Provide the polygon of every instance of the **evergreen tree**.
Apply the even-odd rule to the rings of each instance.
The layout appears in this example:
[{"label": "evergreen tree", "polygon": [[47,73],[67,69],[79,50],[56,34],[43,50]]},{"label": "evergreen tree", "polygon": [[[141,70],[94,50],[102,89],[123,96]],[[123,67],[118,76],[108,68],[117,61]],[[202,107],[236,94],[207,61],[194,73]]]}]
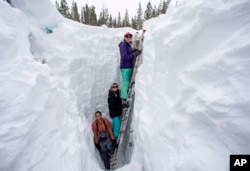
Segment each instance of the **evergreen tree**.
[{"label": "evergreen tree", "polygon": [[143,14],[141,6],[141,4],[139,1],[139,7],[137,11],[136,23],[137,27],[136,29],[139,30],[143,28]]},{"label": "evergreen tree", "polygon": [[117,21],[115,17],[113,20],[113,27],[116,28],[117,28]]},{"label": "evergreen tree", "polygon": [[97,26],[97,16],[95,10],[95,6],[94,8],[93,4],[90,10],[90,16],[89,21],[90,23],[88,24],[95,26]]},{"label": "evergreen tree", "polygon": [[100,26],[104,24],[105,24],[104,12],[104,8],[100,13],[98,23],[99,27]]},{"label": "evergreen tree", "polygon": [[130,27],[130,22],[128,12],[126,8],[126,10],[124,20],[124,27]]},{"label": "evergreen tree", "polygon": [[61,0],[59,11],[63,16],[70,19],[71,18],[68,5],[67,4],[66,0]]},{"label": "evergreen tree", "polygon": [[106,8],[105,7],[104,14],[105,24],[108,25],[109,15],[108,9]]},{"label": "evergreen tree", "polygon": [[122,23],[122,27],[125,27],[125,19],[123,17]]},{"label": "evergreen tree", "polygon": [[80,22],[80,16],[78,12],[78,10],[77,3],[73,1],[72,3],[71,12],[71,19],[75,21]]},{"label": "evergreen tree", "polygon": [[160,14],[165,14],[167,9],[167,5],[165,1],[166,0],[163,0],[160,11]]},{"label": "evergreen tree", "polygon": [[84,18],[85,24],[89,25],[90,23],[90,9],[87,3],[86,4],[84,8]]},{"label": "evergreen tree", "polygon": [[161,3],[160,4],[158,8],[158,13],[161,14],[166,14],[167,10],[168,7],[171,0],[165,0],[167,1],[164,0],[159,2]]},{"label": "evergreen tree", "polygon": [[81,9],[80,21],[81,23],[85,23],[84,9],[84,5]]},{"label": "evergreen tree", "polygon": [[113,20],[111,14],[110,14],[108,23],[108,27],[112,28],[113,26]]},{"label": "evergreen tree", "polygon": [[58,2],[57,1],[57,0],[55,2],[55,4],[57,9],[60,13],[59,9],[60,11],[60,7]]},{"label": "evergreen tree", "polygon": [[153,9],[151,4],[149,1],[146,7],[146,9],[144,13],[144,19],[147,20],[153,17],[153,13],[152,15],[153,11]]},{"label": "evergreen tree", "polygon": [[122,27],[121,16],[119,11],[118,16],[117,27],[120,28],[118,27]]},{"label": "evergreen tree", "polygon": [[161,13],[162,11],[163,5],[162,0],[160,0],[160,2],[158,6],[158,10],[157,10],[159,15],[163,13]]},{"label": "evergreen tree", "polygon": [[136,15],[134,19],[133,17],[131,20],[131,27],[135,29],[137,29],[136,20]]},{"label": "evergreen tree", "polygon": [[104,7],[100,13],[99,20],[98,24],[101,25],[106,24],[104,25],[108,25],[109,16],[108,9],[105,8]]},{"label": "evergreen tree", "polygon": [[159,14],[158,13],[157,7],[154,5],[154,7],[152,11],[152,17],[158,17]]}]

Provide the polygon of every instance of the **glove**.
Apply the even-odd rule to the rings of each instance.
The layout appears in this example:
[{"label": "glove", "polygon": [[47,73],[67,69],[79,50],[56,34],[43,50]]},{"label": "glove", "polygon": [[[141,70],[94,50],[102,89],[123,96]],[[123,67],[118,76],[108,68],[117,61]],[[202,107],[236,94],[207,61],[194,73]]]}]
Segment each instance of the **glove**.
[{"label": "glove", "polygon": [[133,52],[135,52],[139,50],[135,48],[134,49],[133,47]]},{"label": "glove", "polygon": [[96,146],[96,147],[100,152],[101,148],[101,147],[99,143],[94,145]]},{"label": "glove", "polygon": [[136,50],[133,54],[135,55],[133,56],[137,56],[141,54],[141,50]]},{"label": "glove", "polygon": [[114,148],[118,148],[118,145],[115,138],[114,140],[113,138],[112,142],[112,146],[113,144]]}]

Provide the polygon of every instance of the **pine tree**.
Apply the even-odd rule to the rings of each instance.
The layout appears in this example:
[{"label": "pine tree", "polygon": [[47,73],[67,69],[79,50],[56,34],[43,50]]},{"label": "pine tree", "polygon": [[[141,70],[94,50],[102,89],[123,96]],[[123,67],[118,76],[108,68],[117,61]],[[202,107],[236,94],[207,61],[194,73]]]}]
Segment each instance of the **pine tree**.
[{"label": "pine tree", "polygon": [[104,25],[108,25],[108,21],[109,17],[108,9],[105,8],[104,7],[100,13],[98,24],[101,25],[106,24]]},{"label": "pine tree", "polygon": [[117,27],[120,28],[118,27],[122,27],[121,18],[120,12],[119,11],[118,16]]},{"label": "pine tree", "polygon": [[113,20],[113,27],[116,28],[117,28],[117,21],[115,17]]},{"label": "pine tree", "polygon": [[154,4],[154,7],[152,13],[152,17],[157,17],[159,14],[156,6]]},{"label": "pine tree", "polygon": [[100,13],[98,23],[99,27],[100,26],[104,24],[105,24],[104,12],[104,8]]},{"label": "pine tree", "polygon": [[81,9],[80,21],[81,23],[85,23],[84,9],[84,5]]},{"label": "pine tree", "polygon": [[108,27],[112,28],[113,26],[113,20],[111,14],[110,14],[108,23]]},{"label": "pine tree", "polygon": [[135,29],[137,29],[136,20],[136,15],[134,19],[133,17],[131,20],[131,27]]},{"label": "pine tree", "polygon": [[80,22],[80,16],[78,12],[78,10],[77,3],[73,1],[72,3],[71,12],[71,19],[75,21]]},{"label": "pine tree", "polygon": [[125,27],[125,19],[123,17],[122,23],[122,27]]},{"label": "pine tree", "polygon": [[60,8],[59,12],[65,17],[70,19],[71,17],[69,10],[69,8],[67,4],[66,0],[61,0],[60,6],[59,10]]},{"label": "pine tree", "polygon": [[160,1],[160,4],[158,8],[158,13],[161,14],[166,14],[167,10],[168,7],[171,0],[166,0],[168,1],[162,0],[164,1]]},{"label": "pine tree", "polygon": [[57,0],[55,2],[55,4],[58,11],[60,10],[59,2],[58,4]]},{"label": "pine tree", "polygon": [[165,14],[167,10],[167,5],[165,1],[166,0],[163,0],[160,11],[160,14]]},{"label": "pine tree", "polygon": [[129,17],[127,9],[126,10],[124,20],[124,27],[130,27],[130,24]]},{"label": "pine tree", "polygon": [[141,6],[141,4],[139,1],[139,7],[137,11],[137,15],[136,20],[137,30],[139,30],[143,28],[143,14]]},{"label": "pine tree", "polygon": [[95,10],[95,6],[94,8],[93,4],[90,10],[90,16],[89,21],[90,23],[88,24],[96,26],[97,24],[97,16]]},{"label": "pine tree", "polygon": [[147,20],[153,17],[153,13],[152,15],[153,10],[152,6],[150,2],[149,1],[146,7],[146,9],[144,13],[144,19]]},{"label": "pine tree", "polygon": [[108,9],[106,8],[105,7],[104,14],[105,24],[108,25],[109,15]]},{"label": "pine tree", "polygon": [[85,24],[89,25],[90,23],[90,9],[87,3],[86,4],[84,8],[84,16],[85,20],[84,18]]},{"label": "pine tree", "polygon": [[162,7],[163,5],[162,0],[160,0],[160,2],[158,6],[158,10],[157,10],[159,15],[163,13],[161,13],[162,11]]}]

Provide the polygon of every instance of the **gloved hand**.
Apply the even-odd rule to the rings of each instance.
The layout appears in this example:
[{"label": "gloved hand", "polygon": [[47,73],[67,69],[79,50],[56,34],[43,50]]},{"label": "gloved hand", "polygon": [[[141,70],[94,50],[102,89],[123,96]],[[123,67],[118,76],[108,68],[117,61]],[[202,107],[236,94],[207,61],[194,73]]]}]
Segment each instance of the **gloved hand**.
[{"label": "gloved hand", "polygon": [[94,145],[96,146],[96,147],[100,152],[101,148],[101,147],[99,143]]},{"label": "gloved hand", "polygon": [[135,55],[133,56],[137,56],[141,54],[141,50],[136,50],[133,54]]},{"label": "gloved hand", "polygon": [[135,48],[134,49],[133,47],[133,52],[135,52],[139,50]]},{"label": "gloved hand", "polygon": [[113,138],[112,142],[112,146],[113,144],[114,148],[118,148],[118,145],[115,138],[114,140]]}]

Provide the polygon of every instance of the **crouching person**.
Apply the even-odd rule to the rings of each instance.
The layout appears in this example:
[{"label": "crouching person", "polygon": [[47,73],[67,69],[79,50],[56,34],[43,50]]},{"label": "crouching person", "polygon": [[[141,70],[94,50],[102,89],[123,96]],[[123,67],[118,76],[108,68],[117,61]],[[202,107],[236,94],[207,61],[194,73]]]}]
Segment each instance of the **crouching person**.
[{"label": "crouching person", "polygon": [[113,155],[114,153],[114,148],[117,148],[118,146],[118,145],[115,138],[114,137],[112,130],[110,121],[107,119],[102,117],[102,113],[99,111],[98,110],[95,114],[95,119],[92,124],[92,128],[94,136],[94,141],[95,145],[98,150],[103,161],[106,169],[110,169],[110,164],[109,160],[112,154]]}]

